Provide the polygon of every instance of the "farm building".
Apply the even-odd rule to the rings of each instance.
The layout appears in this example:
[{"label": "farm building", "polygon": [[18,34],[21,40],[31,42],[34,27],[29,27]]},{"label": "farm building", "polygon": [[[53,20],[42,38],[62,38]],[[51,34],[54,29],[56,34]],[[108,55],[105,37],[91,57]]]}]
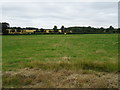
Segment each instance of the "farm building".
[{"label": "farm building", "polygon": [[8,28],[7,30],[9,34],[31,34],[33,33],[38,29],[34,28],[22,28],[16,27],[14,28]]},{"label": "farm building", "polygon": [[45,32],[48,33],[54,32],[54,30],[52,29],[45,29]]},{"label": "farm building", "polygon": [[38,30],[37,28],[27,28],[23,29],[23,34],[31,34]]},{"label": "farm building", "polygon": [[[36,28],[21,28],[17,27],[19,28],[16,27],[14,28],[8,28],[7,30],[9,34],[33,34],[37,32],[41,33],[43,31],[41,31]],[[44,29],[43,33],[53,33],[55,31],[52,29]],[[58,29],[58,33],[62,33],[62,30]]]},{"label": "farm building", "polygon": [[14,28],[8,28],[7,30],[9,34],[22,34],[23,32],[23,30],[21,29],[16,29],[18,28],[12,29]]}]

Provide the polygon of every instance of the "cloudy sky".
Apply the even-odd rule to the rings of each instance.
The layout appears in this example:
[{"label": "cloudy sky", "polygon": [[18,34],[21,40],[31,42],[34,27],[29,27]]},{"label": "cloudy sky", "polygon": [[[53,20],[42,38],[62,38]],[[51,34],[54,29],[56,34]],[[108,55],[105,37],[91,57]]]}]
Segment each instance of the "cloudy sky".
[{"label": "cloudy sky", "polygon": [[0,12],[2,12],[2,14],[0,16],[2,15],[2,22],[6,22],[10,23],[11,26],[29,27],[46,28],[53,28],[54,25],[57,25],[59,29],[63,24],[65,27],[76,26],[84,26],[103,27],[108,27],[111,25],[115,27],[118,27],[118,3],[116,2],[77,2],[71,1],[73,2],[5,2],[1,3]]}]

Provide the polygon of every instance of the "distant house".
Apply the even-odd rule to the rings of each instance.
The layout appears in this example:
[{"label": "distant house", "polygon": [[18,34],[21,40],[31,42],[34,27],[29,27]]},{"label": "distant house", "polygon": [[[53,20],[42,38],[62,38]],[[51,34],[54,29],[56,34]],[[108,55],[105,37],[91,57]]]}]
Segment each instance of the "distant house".
[{"label": "distant house", "polygon": [[57,30],[59,31],[57,32],[62,33],[62,30],[60,29]]},{"label": "distant house", "polygon": [[34,33],[37,29],[38,28],[24,28],[14,27],[10,27],[12,28],[8,28],[7,30],[9,34],[30,34]]},{"label": "distant house", "polygon": [[23,28],[19,27],[9,27],[8,29],[7,27],[8,34],[38,34],[42,33],[40,34],[45,33],[63,33],[61,29],[57,29],[57,32],[56,32],[52,29],[42,29],[41,27],[41,29],[30,27]]},{"label": "distant house", "polygon": [[45,29],[45,33],[51,33],[55,31],[52,29]]},{"label": "distant house", "polygon": [[9,28],[5,30],[9,31],[8,32],[10,35],[12,33],[12,29],[10,28]]},{"label": "distant house", "polygon": [[27,34],[31,34],[38,30],[39,29],[35,28],[27,27],[29,28],[24,28],[23,31],[23,33]]},{"label": "distant house", "polygon": [[[45,29],[45,33],[51,33],[55,31],[52,29]],[[58,33],[62,33],[62,30],[58,29]]]},{"label": "distant house", "polygon": [[8,33],[9,34],[22,34],[23,32],[21,28],[9,28],[7,29]]}]

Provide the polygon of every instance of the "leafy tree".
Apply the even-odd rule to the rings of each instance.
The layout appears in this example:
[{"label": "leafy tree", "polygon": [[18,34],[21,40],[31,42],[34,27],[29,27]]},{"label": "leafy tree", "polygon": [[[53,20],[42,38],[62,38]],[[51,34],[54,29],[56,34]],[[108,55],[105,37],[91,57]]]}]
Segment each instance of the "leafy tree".
[{"label": "leafy tree", "polygon": [[107,32],[112,33],[113,33],[114,28],[111,26],[108,28],[107,27]]},{"label": "leafy tree", "polygon": [[53,26],[55,27],[53,28],[54,32],[58,32],[57,26]]},{"label": "leafy tree", "polygon": [[39,30],[42,32],[46,31],[42,28]]},{"label": "leafy tree", "polygon": [[7,29],[8,29],[10,25],[8,24],[10,23],[3,22],[2,25],[2,33],[3,35],[7,35],[8,33]]},{"label": "leafy tree", "polygon": [[111,26],[110,25],[109,29],[112,30],[115,28]]},{"label": "leafy tree", "polygon": [[104,33],[105,31],[105,30],[102,26],[100,29],[100,33]]},{"label": "leafy tree", "polygon": [[118,28],[117,31],[117,33],[120,33],[120,28]]},{"label": "leafy tree", "polygon": [[22,28],[21,30],[21,27],[16,27],[17,31],[17,32],[21,32]]},{"label": "leafy tree", "polygon": [[64,26],[61,27],[62,32],[64,32]]}]

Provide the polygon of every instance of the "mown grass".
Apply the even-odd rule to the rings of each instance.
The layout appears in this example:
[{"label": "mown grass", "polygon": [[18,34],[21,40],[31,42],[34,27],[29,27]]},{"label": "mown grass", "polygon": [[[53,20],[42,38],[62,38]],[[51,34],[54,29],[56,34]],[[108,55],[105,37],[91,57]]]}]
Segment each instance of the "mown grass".
[{"label": "mown grass", "polygon": [[72,70],[81,70],[79,69],[92,70],[99,71],[112,72],[117,71],[118,65],[117,66],[118,54],[118,35],[116,34],[80,34],[78,35],[19,35],[7,36],[3,36],[3,40],[2,45],[3,45],[2,49],[3,53],[2,59],[3,57],[3,71],[14,70],[27,67],[32,68],[38,68],[48,70],[59,70],[63,69]]}]

